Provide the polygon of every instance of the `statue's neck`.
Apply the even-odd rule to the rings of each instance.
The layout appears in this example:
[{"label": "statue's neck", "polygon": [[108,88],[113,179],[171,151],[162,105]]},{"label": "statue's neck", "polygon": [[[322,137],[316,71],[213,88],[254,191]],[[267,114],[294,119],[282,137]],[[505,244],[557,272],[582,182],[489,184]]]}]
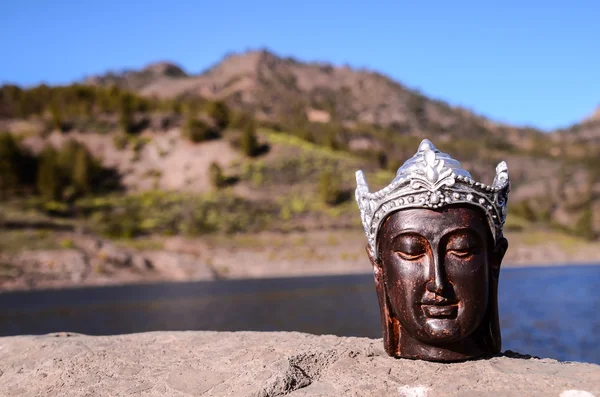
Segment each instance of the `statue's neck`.
[{"label": "statue's neck", "polygon": [[406,358],[445,362],[460,361],[471,359],[493,353],[481,338],[483,337],[477,333],[471,336],[454,343],[441,345],[437,346],[423,343],[414,338],[407,333],[400,330],[399,353],[399,358]]}]

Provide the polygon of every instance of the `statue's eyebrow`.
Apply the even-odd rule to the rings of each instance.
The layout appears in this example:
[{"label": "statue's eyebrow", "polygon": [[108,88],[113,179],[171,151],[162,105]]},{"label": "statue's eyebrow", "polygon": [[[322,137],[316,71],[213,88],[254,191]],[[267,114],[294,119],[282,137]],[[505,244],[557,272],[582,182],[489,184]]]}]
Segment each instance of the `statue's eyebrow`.
[{"label": "statue's eyebrow", "polygon": [[442,235],[445,237],[448,236],[455,234],[464,234],[476,237],[479,235],[475,232],[473,228],[467,227],[459,227],[457,228],[449,228],[443,231]]},{"label": "statue's eyebrow", "polygon": [[468,238],[472,238],[478,244],[482,244],[483,242],[481,235],[471,228],[465,227],[450,230],[443,234],[442,241],[449,242],[452,237],[456,237],[462,235]]},{"label": "statue's eyebrow", "polygon": [[408,229],[410,230],[403,230],[397,234],[396,234],[392,236],[392,240],[396,240],[403,237],[410,237],[427,240],[427,238],[423,235],[415,231]]}]

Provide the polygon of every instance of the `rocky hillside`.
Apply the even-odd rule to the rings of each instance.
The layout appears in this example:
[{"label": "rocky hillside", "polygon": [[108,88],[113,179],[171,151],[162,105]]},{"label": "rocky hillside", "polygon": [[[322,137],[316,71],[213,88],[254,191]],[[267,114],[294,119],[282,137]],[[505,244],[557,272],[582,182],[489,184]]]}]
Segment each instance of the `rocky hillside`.
[{"label": "rocky hillside", "polygon": [[596,112],[596,113],[579,123],[573,125],[568,128],[553,132],[553,135],[556,139],[571,143],[579,143],[587,145],[585,146],[590,146],[597,151],[600,146],[600,107]]},{"label": "rocky hillside", "polygon": [[240,54],[231,54],[200,75],[187,75],[177,65],[164,63],[151,65],[139,71],[130,71],[91,78],[85,81],[90,84],[110,85],[115,84],[123,88],[132,89],[144,95],[165,98],[201,97],[211,99],[225,99],[231,106],[251,112],[261,118],[280,121],[292,119],[296,122],[304,117],[315,122],[337,122],[348,126],[365,125],[375,125],[401,133],[417,133],[425,131],[433,131],[439,134],[453,132],[464,137],[474,137],[489,133],[500,135],[515,135],[518,130],[485,119],[464,108],[453,107],[444,102],[425,97],[419,92],[376,72],[336,66],[323,63],[304,63],[291,58],[284,58],[267,51],[252,51]]},{"label": "rocky hillside", "polygon": [[[600,174],[598,142],[600,122],[592,118],[570,128],[550,133],[497,123],[468,111],[428,97],[376,72],[294,60],[263,51],[230,55],[200,75],[189,75],[175,64],[164,62],[153,64],[139,71],[130,70],[87,79],[85,83],[64,88],[39,87],[29,90],[6,86],[0,90],[0,128],[18,136],[20,143],[38,153],[46,145],[60,146],[73,138],[85,146],[103,165],[116,171],[127,194],[156,190],[205,194],[216,184],[236,196],[218,210],[229,214],[231,208],[245,208],[242,215],[231,218],[227,228],[272,228],[274,217],[295,226],[316,227],[354,224],[356,207],[350,201],[354,170],[360,167],[372,175],[374,187],[388,183],[398,166],[415,151],[421,138],[428,137],[442,150],[460,160],[476,179],[491,182],[497,161],[507,160],[513,184],[511,213],[527,222],[541,223],[593,238],[600,232]],[[212,199],[181,205],[182,198],[141,200],[163,215],[174,211],[174,218],[141,222],[153,232],[159,230],[177,233],[182,223],[192,219],[180,210],[190,204],[213,214],[225,199]],[[149,209],[131,204],[126,213],[145,217]],[[327,209],[312,205],[319,194]],[[332,214],[348,214],[345,220],[326,218]],[[213,230],[215,224],[202,224],[201,230]],[[261,216],[248,216],[250,207]],[[103,219],[119,219],[108,212]],[[340,184],[329,193],[326,187]],[[51,189],[52,198],[62,196]],[[258,226],[254,220],[265,218]]]},{"label": "rocky hillside", "polygon": [[185,78],[187,75],[180,67],[172,63],[166,62],[158,62],[149,65],[139,71],[131,70],[127,70],[119,72],[109,72],[104,75],[91,77],[86,79],[85,83],[92,85],[110,86],[115,85],[124,89],[136,91],[141,89],[157,80],[164,78],[171,79]]},{"label": "rocky hillside", "polygon": [[587,117],[586,117],[584,121],[587,122],[599,121],[600,119],[600,105],[595,109],[596,110],[592,113]]}]

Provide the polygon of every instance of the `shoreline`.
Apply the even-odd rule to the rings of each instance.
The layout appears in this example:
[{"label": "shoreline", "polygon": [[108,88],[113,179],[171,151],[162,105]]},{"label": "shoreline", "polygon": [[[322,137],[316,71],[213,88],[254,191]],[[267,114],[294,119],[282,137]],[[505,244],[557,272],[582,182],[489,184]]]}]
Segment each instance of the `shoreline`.
[{"label": "shoreline", "polygon": [[[222,235],[209,235],[197,238],[169,237],[154,236],[149,238],[126,241],[111,241],[92,236],[69,233],[57,233],[51,237],[57,242],[54,246],[28,250],[18,249],[13,252],[0,252],[0,290],[9,291],[80,286],[123,285],[151,282],[231,280],[267,278],[328,276],[371,273],[371,266],[364,251],[365,241],[363,232],[351,229],[285,233],[265,232],[256,234]],[[506,269],[576,266],[592,266],[600,264],[600,245],[546,232],[518,233],[506,233],[510,246],[501,268]],[[25,245],[36,237],[25,236]]]},{"label": "shoreline", "polygon": [[512,264],[508,263],[502,265],[501,269],[517,269],[540,268],[550,268],[573,267],[579,267],[600,266],[600,258],[596,261],[579,261],[566,263],[560,262],[536,263],[520,263]]},{"label": "shoreline", "polygon": [[[185,285],[196,283],[209,283],[238,282],[246,280],[264,280],[264,282],[282,280],[289,281],[305,279],[310,279],[339,278],[357,276],[371,277],[373,272],[367,271],[355,271],[357,272],[337,273],[302,274],[288,275],[271,275],[263,277],[238,277],[202,279],[188,279],[184,280],[164,279],[154,279],[123,280],[115,279],[110,281],[98,283],[91,282],[78,284],[72,283],[54,283],[42,284],[33,288],[14,288],[6,287],[0,288],[0,296],[15,293],[24,293],[33,292],[40,293],[64,290],[81,290],[90,288],[117,287],[127,288],[130,287],[149,287],[180,284]],[[600,268],[600,262],[579,262],[581,263],[559,264],[531,264],[511,266],[511,265],[501,267],[500,282],[502,282],[502,271],[513,271],[539,269],[582,268],[595,267]]]}]

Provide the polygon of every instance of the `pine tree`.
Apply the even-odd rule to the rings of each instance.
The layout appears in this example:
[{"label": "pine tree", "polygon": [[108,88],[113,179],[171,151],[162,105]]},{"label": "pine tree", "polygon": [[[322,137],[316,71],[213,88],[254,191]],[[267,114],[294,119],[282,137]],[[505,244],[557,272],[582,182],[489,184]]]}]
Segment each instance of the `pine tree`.
[{"label": "pine tree", "polygon": [[60,171],[58,165],[58,157],[56,152],[52,147],[48,146],[42,152],[40,156],[37,177],[37,185],[38,191],[43,198],[49,201],[55,200],[59,198],[60,190]]},{"label": "pine tree", "polygon": [[18,189],[20,183],[19,164],[22,156],[21,151],[14,138],[10,133],[2,133],[0,136],[0,195],[5,196],[13,192]]},{"label": "pine tree", "polygon": [[128,95],[123,95],[120,99],[120,103],[119,110],[120,114],[119,123],[121,129],[124,133],[128,133],[132,132],[133,123],[132,118],[133,109],[132,102],[132,98]]},{"label": "pine tree", "polygon": [[342,194],[340,186],[341,184],[339,178],[332,173],[328,172],[322,172],[319,179],[319,195],[322,202],[329,205],[334,205],[339,203]]},{"label": "pine tree", "polygon": [[215,138],[218,138],[218,134],[216,131],[203,121],[195,118],[191,116],[189,116],[183,129],[183,135],[192,142],[196,143],[204,141]]},{"label": "pine tree", "polygon": [[586,240],[591,241],[595,239],[596,235],[593,222],[594,216],[591,201],[583,211],[577,221],[574,227],[575,233]]},{"label": "pine tree", "polygon": [[221,167],[216,163],[214,162],[210,164],[209,169],[209,178],[211,182],[211,183],[214,187],[219,188],[223,187],[225,184],[225,178],[223,174]]},{"label": "pine tree", "polygon": [[248,114],[244,112],[238,112],[234,114],[233,114],[230,121],[229,126],[234,129],[243,129],[249,123],[253,122],[252,117]]},{"label": "pine tree", "polygon": [[59,105],[54,101],[50,104],[50,111],[52,120],[52,124],[54,128],[60,131],[63,131],[64,127],[63,121]]},{"label": "pine tree", "polygon": [[214,120],[218,128],[221,130],[225,129],[228,125],[230,120],[229,108],[227,106],[223,101],[217,101],[211,102],[207,105],[207,112],[210,117]]},{"label": "pine tree", "polygon": [[82,146],[78,148],[75,154],[72,173],[72,184],[78,194],[84,194],[89,193],[91,189],[92,159],[85,147]]},{"label": "pine tree", "polygon": [[244,154],[250,157],[255,156],[258,151],[258,143],[257,138],[255,132],[255,126],[253,122],[249,122],[244,129],[240,141],[240,145]]}]

